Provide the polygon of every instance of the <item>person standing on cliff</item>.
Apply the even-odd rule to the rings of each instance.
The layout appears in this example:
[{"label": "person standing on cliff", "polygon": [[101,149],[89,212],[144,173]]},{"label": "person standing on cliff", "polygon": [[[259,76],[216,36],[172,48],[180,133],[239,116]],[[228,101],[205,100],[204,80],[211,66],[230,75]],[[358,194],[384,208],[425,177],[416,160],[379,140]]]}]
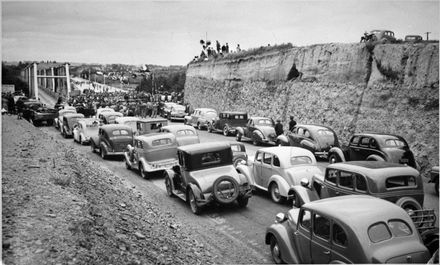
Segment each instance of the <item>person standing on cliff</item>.
[{"label": "person standing on cliff", "polygon": [[275,131],[277,136],[282,135],[284,131],[283,129],[283,125],[281,124],[281,120],[278,119],[276,124],[275,127]]},{"label": "person standing on cliff", "polygon": [[227,42],[225,46],[226,50],[226,53],[229,53],[229,47]]},{"label": "person standing on cliff", "polygon": [[293,116],[290,116],[289,127],[289,131],[293,131],[293,130],[297,124],[296,121],[295,121]]},{"label": "person standing on cliff", "polygon": [[220,53],[221,49],[221,46],[218,40],[216,40],[216,47],[217,53]]}]

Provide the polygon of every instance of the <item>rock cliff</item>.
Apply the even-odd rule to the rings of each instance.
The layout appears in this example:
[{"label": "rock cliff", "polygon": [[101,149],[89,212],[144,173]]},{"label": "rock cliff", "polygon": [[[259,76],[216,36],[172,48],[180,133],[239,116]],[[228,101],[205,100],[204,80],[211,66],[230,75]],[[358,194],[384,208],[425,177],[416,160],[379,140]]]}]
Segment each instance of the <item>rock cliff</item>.
[{"label": "rock cliff", "polygon": [[190,63],[187,68],[185,88],[185,101],[196,107],[212,107],[218,110],[246,110],[252,115],[260,115],[282,119],[287,126],[288,116],[293,115],[298,123],[310,123],[327,125],[335,130],[342,143],[346,143],[353,132],[378,132],[398,134],[405,138],[414,152],[423,172],[433,165],[438,165],[439,125],[439,63],[439,43],[401,44],[385,44],[370,46],[363,44],[322,44],[303,47],[291,47],[268,50],[261,53],[229,56],[219,59]]}]

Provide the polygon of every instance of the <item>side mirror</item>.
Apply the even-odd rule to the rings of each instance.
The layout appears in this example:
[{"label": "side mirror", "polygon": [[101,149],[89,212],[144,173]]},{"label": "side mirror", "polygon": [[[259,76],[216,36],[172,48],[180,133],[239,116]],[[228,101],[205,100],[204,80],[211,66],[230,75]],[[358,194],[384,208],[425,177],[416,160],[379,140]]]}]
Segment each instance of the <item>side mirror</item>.
[{"label": "side mirror", "polygon": [[306,178],[302,178],[300,181],[301,185],[304,187],[308,187],[309,185],[310,184],[308,179]]},{"label": "side mirror", "polygon": [[280,223],[286,220],[286,215],[283,213],[278,213],[276,216],[275,221],[276,223]]}]

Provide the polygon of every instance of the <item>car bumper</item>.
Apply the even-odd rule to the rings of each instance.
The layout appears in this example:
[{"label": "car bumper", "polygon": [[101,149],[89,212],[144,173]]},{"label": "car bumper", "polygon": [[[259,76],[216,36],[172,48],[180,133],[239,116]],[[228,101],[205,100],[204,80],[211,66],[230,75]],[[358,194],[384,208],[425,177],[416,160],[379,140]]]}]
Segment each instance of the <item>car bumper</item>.
[{"label": "car bumper", "polygon": [[145,169],[146,172],[153,172],[160,171],[172,168],[173,166],[178,165],[178,161],[176,160],[174,161],[170,161],[162,163],[156,163],[148,164],[148,165]]}]

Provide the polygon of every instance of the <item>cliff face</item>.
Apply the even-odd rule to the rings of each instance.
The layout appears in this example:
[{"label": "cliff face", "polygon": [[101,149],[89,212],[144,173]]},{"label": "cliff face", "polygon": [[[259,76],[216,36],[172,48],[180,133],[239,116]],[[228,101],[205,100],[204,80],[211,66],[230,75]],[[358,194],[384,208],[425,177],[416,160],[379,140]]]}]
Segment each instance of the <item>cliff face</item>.
[{"label": "cliff face", "polygon": [[368,47],[364,44],[326,44],[303,47],[296,47],[254,55],[242,58],[212,60],[199,63],[192,63],[188,66],[185,87],[185,100],[195,107],[212,107],[218,110],[246,110],[252,115],[260,115],[283,120],[286,126],[289,115],[293,115],[298,123],[310,123],[327,125],[335,130],[342,143],[346,143],[353,132],[378,132],[398,134],[406,139],[415,153],[424,172],[428,167],[438,164],[439,119],[438,104],[439,90],[438,43],[424,44],[387,44]]}]

